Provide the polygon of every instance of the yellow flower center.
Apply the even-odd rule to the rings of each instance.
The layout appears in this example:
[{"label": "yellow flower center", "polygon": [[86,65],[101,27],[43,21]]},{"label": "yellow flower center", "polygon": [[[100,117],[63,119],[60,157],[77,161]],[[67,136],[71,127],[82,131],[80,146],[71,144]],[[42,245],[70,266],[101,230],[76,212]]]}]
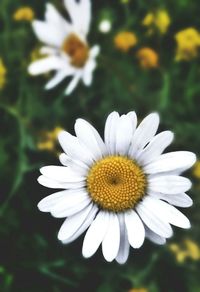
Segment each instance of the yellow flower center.
[{"label": "yellow flower center", "polygon": [[72,65],[79,68],[83,67],[88,59],[89,55],[89,48],[86,43],[85,43],[79,39],[79,37],[74,34],[70,34],[65,40],[63,44],[62,48],[65,53],[70,56]]},{"label": "yellow flower center", "polygon": [[147,183],[146,178],[141,168],[132,160],[126,157],[120,156],[109,156],[102,159],[95,163],[90,170],[87,179],[87,188],[90,195],[93,201],[97,204],[103,209],[108,210],[114,212],[121,212],[133,208],[144,195]]}]

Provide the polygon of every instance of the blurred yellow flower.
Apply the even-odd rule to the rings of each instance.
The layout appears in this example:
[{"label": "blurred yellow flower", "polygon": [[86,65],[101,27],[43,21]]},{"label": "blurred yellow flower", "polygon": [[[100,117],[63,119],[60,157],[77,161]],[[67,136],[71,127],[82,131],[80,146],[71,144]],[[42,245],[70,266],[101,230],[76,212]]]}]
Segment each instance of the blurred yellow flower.
[{"label": "blurred yellow flower", "polygon": [[198,160],[195,164],[193,168],[193,174],[196,178],[200,179],[200,160]]},{"label": "blurred yellow flower", "polygon": [[146,47],[145,47],[138,50],[136,55],[139,61],[140,66],[147,69],[154,68],[158,67],[158,63],[159,57],[157,53],[157,52],[150,48]]},{"label": "blurred yellow flower", "polygon": [[145,288],[134,288],[132,289],[131,289],[127,292],[147,292],[149,291]]},{"label": "blurred yellow flower", "polygon": [[195,261],[200,260],[200,247],[193,241],[189,239],[185,239],[183,242],[183,244],[179,245],[174,243],[169,245],[169,248],[174,255],[175,255],[177,262],[182,263],[186,261],[187,259],[191,259]]},{"label": "blurred yellow flower", "polygon": [[35,15],[35,14],[32,8],[30,7],[22,7],[18,9],[14,12],[13,17],[13,19],[16,21],[32,21],[34,19]]},{"label": "blurred yellow flower", "polygon": [[138,41],[136,35],[132,32],[127,31],[124,31],[120,32],[115,36],[114,41],[115,47],[123,52],[128,52],[129,48],[130,49],[136,45]]},{"label": "blurred yellow flower", "polygon": [[4,87],[6,82],[6,78],[7,70],[4,64],[2,59],[0,57],[0,89],[4,89],[2,88]]},{"label": "blurred yellow flower", "polygon": [[200,45],[200,34],[196,29],[191,27],[183,30],[179,32],[175,35],[175,39],[177,44],[176,56],[175,58],[177,61],[184,60],[188,61],[196,57],[198,53],[198,49]]},{"label": "blurred yellow flower", "polygon": [[143,20],[142,24],[147,27],[149,28],[148,33],[151,34],[156,30],[160,32],[161,34],[165,34],[167,31],[170,25],[171,21],[170,17],[167,11],[165,10],[156,10],[158,11],[148,13]]},{"label": "blurred yellow flower", "polygon": [[56,127],[51,131],[45,131],[41,132],[40,136],[40,140],[37,144],[37,148],[42,151],[46,151],[53,152],[57,154],[58,154],[56,150],[57,142],[57,137],[59,133],[59,132],[63,130],[61,127]]}]

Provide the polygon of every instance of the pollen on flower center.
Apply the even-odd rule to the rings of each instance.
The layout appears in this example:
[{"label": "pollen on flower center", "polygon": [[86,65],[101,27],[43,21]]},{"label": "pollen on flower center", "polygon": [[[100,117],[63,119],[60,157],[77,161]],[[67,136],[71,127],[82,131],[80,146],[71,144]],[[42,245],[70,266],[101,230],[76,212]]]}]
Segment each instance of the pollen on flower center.
[{"label": "pollen on flower center", "polygon": [[120,156],[109,156],[102,159],[95,163],[90,170],[87,179],[87,188],[90,195],[93,201],[97,204],[103,209],[115,212],[121,212],[132,208],[138,203],[140,199],[144,196],[147,183],[146,178],[141,168],[132,160],[126,157]]},{"label": "pollen on flower center", "polygon": [[89,48],[87,45],[87,44],[80,40],[80,38],[75,34],[70,34],[65,40],[63,44],[62,48],[65,53],[70,56],[72,65],[79,68],[83,67],[88,59],[89,55]]}]

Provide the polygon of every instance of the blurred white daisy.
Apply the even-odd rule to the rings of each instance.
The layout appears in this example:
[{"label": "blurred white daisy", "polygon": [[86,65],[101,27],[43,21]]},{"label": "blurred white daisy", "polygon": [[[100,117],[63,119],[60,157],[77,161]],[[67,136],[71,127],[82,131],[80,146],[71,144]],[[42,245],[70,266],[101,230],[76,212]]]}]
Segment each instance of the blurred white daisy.
[{"label": "blurred white daisy", "polygon": [[112,28],[112,24],[110,20],[108,19],[103,19],[99,24],[99,31],[105,34],[110,32],[111,28]]},{"label": "blurred white daisy", "polygon": [[164,244],[167,238],[171,237],[173,232],[170,224],[183,228],[190,228],[190,222],[183,214],[172,205],[180,207],[188,207],[192,205],[192,200],[185,192],[191,188],[191,180],[179,175],[184,171],[192,166],[196,162],[196,157],[192,152],[184,151],[179,151],[161,154],[173,140],[173,132],[165,131],[156,135],[159,124],[159,116],[155,113],[148,115],[137,128],[137,117],[134,111],[120,117],[117,112],[113,112],[108,117],[106,122],[103,141],[97,131],[89,123],[82,119],[78,119],[75,124],[76,137],[64,131],[59,134],[59,140],[64,152],[59,158],[63,166],[48,166],[41,168],[42,175],[38,178],[39,183],[49,188],[64,189],[45,198],[37,205],[42,212],[49,212],[56,218],[66,218],[58,234],[58,239],[64,243],[68,243],[73,241],[87,230],[84,240],[82,252],[84,257],[88,258],[93,255],[101,244],[104,257],[108,261],[115,260],[120,263],[125,263],[129,254],[129,245],[136,249],[141,247],[146,237],[158,244]]},{"label": "blurred white daisy", "polygon": [[44,58],[34,62],[28,68],[30,75],[36,75],[43,74],[52,70],[56,72],[54,77],[46,84],[46,89],[51,89],[61,82],[67,77],[72,76],[72,79],[67,88],[66,93],[68,95],[74,90],[80,80],[87,86],[91,85],[93,72],[96,67],[96,58],[99,53],[99,46],[96,45],[90,48],[87,40],[91,19],[91,0],[81,0],[78,2],[75,0],[63,0],[71,20],[71,23],[64,19],[55,8],[54,6],[48,3],[46,7],[45,21],[34,20],[32,24],[34,32],[40,41],[46,45],[41,48],[41,53],[48,56]]}]

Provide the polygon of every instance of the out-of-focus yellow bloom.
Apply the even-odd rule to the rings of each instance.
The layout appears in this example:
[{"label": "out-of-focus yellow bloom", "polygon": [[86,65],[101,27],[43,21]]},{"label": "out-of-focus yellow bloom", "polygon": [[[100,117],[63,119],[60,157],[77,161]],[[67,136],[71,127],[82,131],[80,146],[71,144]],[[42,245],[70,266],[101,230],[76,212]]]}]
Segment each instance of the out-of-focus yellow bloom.
[{"label": "out-of-focus yellow bloom", "polygon": [[200,260],[200,247],[193,241],[189,239],[185,239],[183,243],[184,244],[179,245],[174,243],[169,245],[169,249],[173,252],[176,258],[177,262],[181,263],[185,262],[186,259],[191,259],[195,261]]},{"label": "out-of-focus yellow bloom", "polygon": [[145,288],[134,288],[132,289],[131,289],[127,292],[147,292],[149,291]]},{"label": "out-of-focus yellow bloom", "polygon": [[158,67],[158,63],[159,57],[157,53],[157,52],[150,48],[146,47],[139,49],[136,55],[139,61],[140,66],[147,69],[154,68]]},{"label": "out-of-focus yellow bloom", "polygon": [[32,8],[30,7],[22,7],[18,9],[14,12],[13,17],[13,19],[16,21],[32,21],[34,19],[35,15],[35,14]]},{"label": "out-of-focus yellow bloom", "polygon": [[129,50],[136,45],[138,41],[136,35],[132,32],[127,31],[124,31],[120,32],[115,36],[114,41],[115,47],[123,52],[128,52],[128,50]]},{"label": "out-of-focus yellow bloom", "polygon": [[129,0],[121,0],[121,3],[123,4],[127,4],[131,1]]},{"label": "out-of-focus yellow bloom", "polygon": [[200,160],[198,160],[195,164],[193,168],[193,174],[196,178],[200,179]]},{"label": "out-of-focus yellow bloom", "polygon": [[179,32],[175,35],[175,39],[177,43],[176,57],[175,58],[177,61],[184,60],[188,61],[196,57],[198,53],[198,49],[200,45],[200,34],[196,29],[191,27],[183,30]]},{"label": "out-of-focus yellow bloom", "polygon": [[167,11],[165,10],[156,10],[158,11],[148,13],[143,20],[142,24],[147,27],[148,27],[148,34],[152,34],[153,32],[157,30],[158,31],[162,34],[165,34],[167,31],[170,25],[171,21],[170,17]]},{"label": "out-of-focus yellow bloom", "polygon": [[61,127],[56,127],[51,131],[45,131],[41,132],[40,136],[40,140],[37,144],[37,148],[42,151],[46,151],[53,152],[57,154],[58,154],[56,147],[57,145],[57,139],[59,132],[63,130]]},{"label": "out-of-focus yellow bloom", "polygon": [[0,57],[0,89],[3,89],[5,85],[6,82],[6,78],[7,70],[4,64],[2,59]]}]

